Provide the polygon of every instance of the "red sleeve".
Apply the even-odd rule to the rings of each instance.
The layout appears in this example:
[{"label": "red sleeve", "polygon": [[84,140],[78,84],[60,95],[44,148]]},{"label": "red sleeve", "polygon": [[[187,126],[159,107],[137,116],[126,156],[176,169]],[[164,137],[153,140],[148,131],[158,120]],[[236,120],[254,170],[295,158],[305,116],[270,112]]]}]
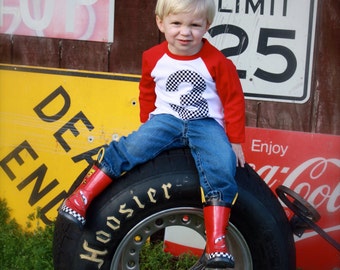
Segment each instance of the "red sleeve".
[{"label": "red sleeve", "polygon": [[220,52],[211,45],[210,45],[206,51],[204,60],[216,84],[216,87],[222,103],[224,111],[224,117],[226,133],[231,143],[243,143],[245,140],[245,106],[244,95],[235,65]]},{"label": "red sleeve", "polygon": [[245,140],[245,106],[244,95],[237,71],[234,65],[231,61],[227,59],[226,69],[220,74],[217,77],[222,79],[217,79],[216,83],[219,95],[221,99],[224,109],[225,126],[226,132],[231,143],[243,143]]},{"label": "red sleeve", "polygon": [[139,92],[140,114],[140,120],[143,124],[145,122],[149,119],[149,115],[155,108],[155,102],[156,98],[155,89],[155,83],[152,77],[151,76],[152,68],[148,63],[147,57],[147,53],[143,53],[142,62],[142,74],[139,86],[140,94]]},{"label": "red sleeve", "polygon": [[154,111],[156,107],[155,106],[156,97],[155,88],[155,83],[154,79],[151,74],[159,59],[163,56],[167,49],[167,43],[164,41],[163,43],[159,44],[144,52],[142,58],[142,74],[139,86],[140,94],[139,92],[140,114],[140,120],[142,123],[146,122],[149,118],[150,113]]}]

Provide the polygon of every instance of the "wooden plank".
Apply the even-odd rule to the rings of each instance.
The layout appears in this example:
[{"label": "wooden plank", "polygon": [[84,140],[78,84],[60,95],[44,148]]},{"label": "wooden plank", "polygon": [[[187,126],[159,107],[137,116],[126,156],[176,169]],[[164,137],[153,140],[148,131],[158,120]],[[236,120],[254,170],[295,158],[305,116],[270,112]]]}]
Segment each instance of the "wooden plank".
[{"label": "wooden plank", "polygon": [[154,11],[156,3],[156,0],[150,0],[146,1],[142,0],[116,0],[115,13],[115,34],[114,41],[111,47],[110,62],[110,71],[123,73],[140,74],[141,70],[141,62],[142,52],[156,44],[159,43],[159,32],[156,25]]},{"label": "wooden plank", "polygon": [[321,133],[334,134],[340,135],[340,50],[340,35],[338,34],[340,31],[340,0],[329,0],[327,1],[322,1],[322,5],[320,5],[319,28],[316,39],[318,45],[316,51],[316,55],[317,55],[314,67],[315,77],[314,83],[315,87],[315,98],[314,111],[315,115],[313,121],[313,132]]},{"label": "wooden plank", "polygon": [[87,41],[65,40],[61,40],[61,49],[60,66],[61,68],[74,69],[96,71],[108,71],[108,47],[106,43],[94,42]]},{"label": "wooden plank", "polygon": [[13,36],[13,57],[12,62],[13,64],[28,65],[40,66],[49,67],[59,67],[59,40],[55,39],[23,36]]},{"label": "wooden plank", "polygon": [[10,35],[0,34],[0,63],[4,63],[9,64],[11,63],[12,55],[11,51],[12,49],[12,42],[11,37]]},{"label": "wooden plank", "polygon": [[311,129],[310,116],[311,118],[310,110],[311,112],[311,101],[304,104],[298,104],[286,103],[274,102],[262,101],[246,100],[246,125],[250,127],[255,127],[288,130],[309,132]]}]

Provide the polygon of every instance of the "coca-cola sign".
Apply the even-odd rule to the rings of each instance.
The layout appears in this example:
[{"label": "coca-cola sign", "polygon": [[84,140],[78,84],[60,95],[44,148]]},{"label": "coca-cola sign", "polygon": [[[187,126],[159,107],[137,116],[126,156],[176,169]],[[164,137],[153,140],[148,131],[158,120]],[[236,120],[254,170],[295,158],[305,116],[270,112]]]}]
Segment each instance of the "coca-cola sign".
[{"label": "coca-cola sign", "polygon": [[[247,140],[244,146],[247,162],[250,163],[257,172],[273,191],[280,185],[284,185],[296,192],[314,206],[321,215],[321,219],[317,223],[320,227],[336,240],[340,242],[340,137],[330,135],[252,128],[247,128]],[[316,269],[333,270],[340,266],[340,260],[339,253],[327,242],[322,237],[312,230],[307,230],[300,238],[296,237],[297,257],[297,267],[302,267],[302,269]],[[288,217],[293,216],[289,209],[285,207]],[[319,257],[321,250],[323,255]]]}]

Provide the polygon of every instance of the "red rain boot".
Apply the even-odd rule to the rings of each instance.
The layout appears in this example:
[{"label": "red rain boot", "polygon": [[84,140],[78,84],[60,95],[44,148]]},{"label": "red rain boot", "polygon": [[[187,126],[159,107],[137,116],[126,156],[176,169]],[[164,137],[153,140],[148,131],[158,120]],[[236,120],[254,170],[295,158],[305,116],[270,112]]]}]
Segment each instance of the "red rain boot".
[{"label": "red rain boot", "polygon": [[226,230],[229,223],[229,218],[231,209],[223,201],[215,200],[210,201],[206,203],[203,209],[205,225],[206,235],[206,249],[205,251],[207,260],[206,264],[206,268],[234,268],[234,264],[235,265],[233,256],[229,254],[226,242]]},{"label": "red rain boot", "polygon": [[71,220],[79,225],[81,230],[85,224],[86,220],[85,218],[87,209],[92,200],[99,194],[112,182],[110,177],[105,174],[98,166],[98,164],[94,164],[89,171],[82,182],[77,188],[64,202],[59,210],[59,215],[63,216],[68,219]]}]

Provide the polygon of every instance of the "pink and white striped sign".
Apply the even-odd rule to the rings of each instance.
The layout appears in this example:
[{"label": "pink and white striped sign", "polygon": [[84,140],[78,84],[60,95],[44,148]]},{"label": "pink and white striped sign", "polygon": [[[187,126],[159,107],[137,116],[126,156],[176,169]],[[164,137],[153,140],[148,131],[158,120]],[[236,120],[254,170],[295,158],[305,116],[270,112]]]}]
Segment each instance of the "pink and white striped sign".
[{"label": "pink and white striped sign", "polygon": [[114,24],[114,8],[115,0],[74,0],[70,1],[64,0],[0,0],[0,33],[15,35],[20,35],[69,39],[105,42],[113,42]]}]

